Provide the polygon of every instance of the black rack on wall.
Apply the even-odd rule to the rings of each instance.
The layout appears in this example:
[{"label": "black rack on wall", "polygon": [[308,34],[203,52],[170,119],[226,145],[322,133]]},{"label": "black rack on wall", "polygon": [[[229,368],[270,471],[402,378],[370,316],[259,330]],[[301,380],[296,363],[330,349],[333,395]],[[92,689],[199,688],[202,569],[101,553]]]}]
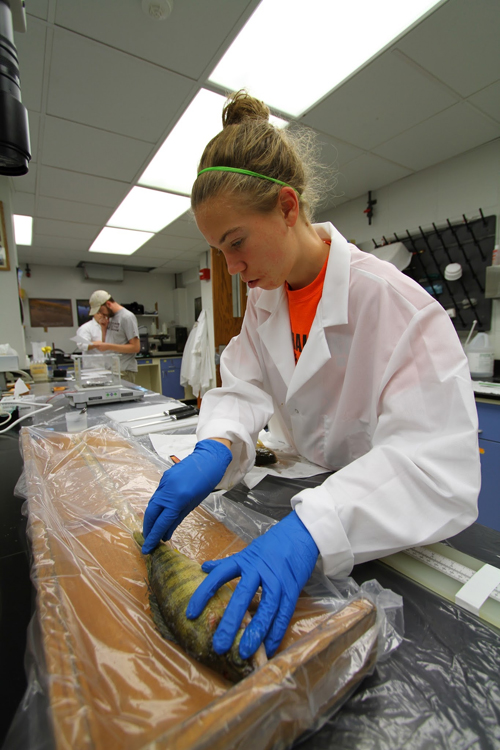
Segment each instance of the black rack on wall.
[{"label": "black rack on wall", "polygon": [[[479,209],[480,217],[469,221],[463,214],[463,222],[452,224],[448,219],[445,226],[438,228],[434,223],[431,229],[423,230],[420,226],[418,232],[410,234],[409,230],[402,236],[395,233],[392,242],[402,242],[412,254],[411,263],[403,272],[419,283],[449,311],[454,310],[456,315],[450,315],[457,331],[468,331],[477,319],[476,331],[489,331],[491,326],[492,300],[484,298],[486,267],[492,264],[492,257],[495,241],[496,215],[484,217],[483,212]],[[462,268],[462,277],[454,281],[446,281],[444,273],[446,266],[453,263],[459,263]],[[383,246],[373,241],[376,248]],[[392,244],[384,238],[384,244]]]}]

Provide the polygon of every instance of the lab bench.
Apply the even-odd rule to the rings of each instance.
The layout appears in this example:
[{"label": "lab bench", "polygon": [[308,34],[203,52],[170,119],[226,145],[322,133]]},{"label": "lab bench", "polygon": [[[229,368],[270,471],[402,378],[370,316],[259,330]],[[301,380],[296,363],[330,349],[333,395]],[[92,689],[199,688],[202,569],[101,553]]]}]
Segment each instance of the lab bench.
[{"label": "lab bench", "polygon": [[[377,560],[354,567],[352,578],[360,585],[373,579],[403,597],[405,629],[404,640],[386,661],[381,661],[334,717],[300,745],[305,750],[326,750],[368,747],[389,750],[425,750],[430,747],[452,750],[500,746],[500,700],[498,692],[498,663],[500,659],[500,642],[497,631],[475,616],[417,584]],[[0,507],[1,537],[13,536],[12,529],[17,528],[15,544],[8,547],[0,561],[1,581],[1,622],[2,688],[4,721],[0,735],[1,744],[15,705],[22,700],[24,671],[21,644],[15,641],[16,635],[25,634],[30,617],[31,594],[20,500],[12,496],[16,477],[22,466],[15,433],[0,440],[0,474],[4,478]],[[225,495],[233,502],[249,506],[277,520],[289,511],[291,497],[298,491],[319,485],[328,474],[296,481],[267,476],[253,491],[239,484]],[[500,532],[477,523],[448,541],[449,545],[494,566],[499,566]],[[496,413],[478,406],[483,431],[479,440],[494,443]],[[35,738],[33,746],[51,746],[49,722],[44,732]],[[46,709],[41,686],[38,707],[42,715]],[[162,402],[162,397],[156,394],[149,402]],[[27,737],[29,732],[29,716],[25,715]],[[489,418],[495,423],[491,432]]]}]

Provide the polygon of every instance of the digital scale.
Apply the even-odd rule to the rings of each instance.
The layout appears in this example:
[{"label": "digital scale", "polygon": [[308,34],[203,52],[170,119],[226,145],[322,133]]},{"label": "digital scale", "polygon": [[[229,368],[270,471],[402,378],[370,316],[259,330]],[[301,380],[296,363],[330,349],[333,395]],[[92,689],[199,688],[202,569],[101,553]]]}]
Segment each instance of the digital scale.
[{"label": "digital scale", "polygon": [[143,399],[147,390],[141,386],[131,385],[126,386],[121,384],[120,365],[120,357],[116,354],[85,354],[73,356],[75,364],[75,386],[73,392],[66,394],[71,403],[76,407],[82,408],[86,406]]},{"label": "digital scale", "polygon": [[80,407],[117,402],[123,402],[143,399],[147,391],[140,386],[106,385],[101,386],[92,386],[86,387],[76,386],[75,391],[67,394],[67,397],[75,407]]},{"label": "digital scale", "polygon": [[437,543],[422,547],[412,548],[380,559],[380,561],[450,601],[455,603],[500,629],[500,569],[476,559],[442,543]]}]

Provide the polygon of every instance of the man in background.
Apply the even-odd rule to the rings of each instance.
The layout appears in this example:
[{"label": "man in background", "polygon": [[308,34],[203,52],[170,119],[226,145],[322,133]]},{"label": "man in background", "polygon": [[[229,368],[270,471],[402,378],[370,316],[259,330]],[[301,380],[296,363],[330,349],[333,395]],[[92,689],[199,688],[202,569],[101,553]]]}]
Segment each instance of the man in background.
[{"label": "man in background", "polygon": [[137,320],[135,315],[116,302],[109,293],[104,290],[96,290],[89,299],[90,309],[89,314],[93,316],[100,313],[108,317],[108,323],[105,341],[94,341],[89,345],[89,349],[95,349],[101,352],[114,352],[120,355],[121,378],[134,384],[137,371],[137,362],[134,355],[140,351],[140,341]]}]

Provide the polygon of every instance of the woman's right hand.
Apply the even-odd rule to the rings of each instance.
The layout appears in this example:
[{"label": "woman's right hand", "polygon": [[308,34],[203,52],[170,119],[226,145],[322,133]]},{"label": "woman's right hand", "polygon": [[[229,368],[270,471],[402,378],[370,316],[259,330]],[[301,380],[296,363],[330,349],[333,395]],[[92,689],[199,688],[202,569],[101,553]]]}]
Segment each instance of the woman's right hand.
[{"label": "woman's right hand", "polygon": [[197,443],[192,454],[165,471],[157,489],[151,498],[145,512],[143,524],[143,535],[145,540],[142,550],[143,554],[150,554],[162,539],[169,540],[175,529],[181,522],[220,482],[232,458],[230,449],[217,440],[207,439]]}]

